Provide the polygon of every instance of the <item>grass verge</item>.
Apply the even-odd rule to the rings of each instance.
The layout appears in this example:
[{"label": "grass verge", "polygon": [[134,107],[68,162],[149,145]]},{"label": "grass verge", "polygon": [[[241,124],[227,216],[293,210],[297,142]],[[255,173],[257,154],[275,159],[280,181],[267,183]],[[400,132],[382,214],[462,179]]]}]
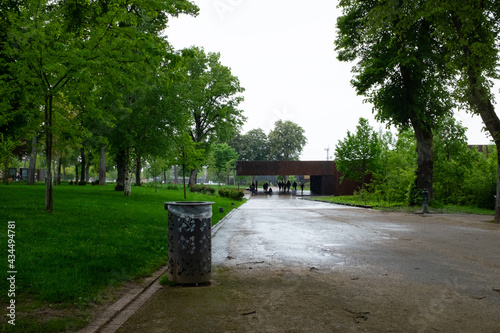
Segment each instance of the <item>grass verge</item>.
[{"label": "grass verge", "polygon": [[[8,297],[9,283],[4,277],[0,283],[0,302],[4,310],[0,320],[1,332],[70,332],[82,327],[91,319],[92,306],[109,302],[109,291],[117,288],[125,282],[150,275],[167,262],[167,243],[168,215],[164,208],[164,201],[184,201],[182,189],[174,190],[148,188],[133,187],[131,197],[125,197],[122,192],[115,192],[112,186],[70,186],[66,184],[54,188],[54,212],[49,214],[44,211],[45,186],[41,183],[31,187],[24,184],[13,184],[6,186],[0,184],[0,208],[3,230],[0,234],[4,273],[8,270],[8,221],[15,221],[15,297]],[[214,201],[212,223],[215,224],[232,210],[243,203],[223,198],[188,192],[187,201]],[[11,299],[15,299],[16,311],[15,326],[9,324],[6,309]],[[219,208],[224,208],[223,212],[219,212]]]},{"label": "grass verge", "polygon": [[[370,206],[374,209],[387,211],[410,212],[422,211],[422,207],[414,206],[413,207],[401,202],[389,202],[380,200],[364,199],[360,196],[354,195],[352,196],[331,196],[311,197],[312,200],[351,205],[362,206]],[[436,213],[459,214],[469,214],[490,215],[494,215],[494,210],[484,209],[471,206],[445,205],[437,204],[429,208],[432,212]]]}]

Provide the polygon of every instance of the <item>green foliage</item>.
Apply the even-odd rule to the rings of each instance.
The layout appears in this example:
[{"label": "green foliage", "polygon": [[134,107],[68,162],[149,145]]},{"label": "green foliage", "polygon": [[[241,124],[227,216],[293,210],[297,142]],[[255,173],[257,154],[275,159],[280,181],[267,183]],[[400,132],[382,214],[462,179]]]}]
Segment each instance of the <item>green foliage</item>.
[{"label": "green foliage", "polygon": [[218,190],[219,196],[226,198],[229,198],[233,200],[240,201],[242,200],[244,196],[244,192],[242,190],[225,188],[222,188]]},{"label": "green foliage", "polygon": [[239,79],[231,73],[231,69],[221,64],[219,53],[207,53],[201,48],[193,47],[181,51],[182,63],[180,69],[184,79],[176,84],[177,102],[185,108],[192,122],[189,134],[194,143],[201,144],[204,149],[208,150],[210,144],[220,141],[226,141],[231,139],[246,119],[238,106],[243,100],[241,93],[245,90],[240,85]]},{"label": "green foliage", "polygon": [[297,124],[291,121],[287,121],[277,120],[274,125],[274,129],[270,132],[268,137],[270,149],[269,157],[271,160],[284,161],[289,161],[298,160],[303,149],[307,142],[307,139],[304,134],[305,132],[303,128]]},{"label": "green foliage", "polygon": [[377,134],[369,124],[367,119],[360,118],[354,134],[348,131],[347,136],[343,141],[339,140],[335,152],[336,159],[335,160],[338,170],[343,173],[345,178],[355,180],[362,183],[363,189],[368,175],[377,173],[380,167],[381,146],[379,138]]},{"label": "green foliage", "polygon": [[437,130],[434,139],[434,198],[446,204],[451,203],[462,203],[467,194],[464,186],[466,179],[470,177],[478,171],[473,168],[474,162],[478,157],[476,153],[467,147],[467,139],[465,135],[466,128],[452,118],[446,118]]},{"label": "green foliage", "polygon": [[166,189],[171,190],[177,190],[180,188],[176,185],[171,183],[168,183],[166,187]]},{"label": "green foliage", "polygon": [[416,186],[420,189],[428,189],[432,197],[433,180],[432,133],[445,115],[449,114],[453,106],[450,92],[448,88],[450,73],[443,71],[447,64],[444,58],[443,51],[433,32],[432,22],[422,12],[427,2],[411,1],[341,1],[339,6],[343,9],[343,15],[337,20],[338,34],[336,46],[339,61],[356,61],[352,83],[358,93],[366,97],[366,101],[372,103],[376,119],[395,126],[399,129],[413,128],[416,136],[418,156]]},{"label": "green foliage", "polygon": [[[71,136],[91,138],[90,129],[99,128],[99,135],[104,135],[99,124],[116,125],[111,123],[130,111],[131,106],[141,105],[144,114],[146,100],[151,101],[156,92],[151,81],[159,76],[154,74],[145,79],[145,73],[155,72],[161,62],[166,63],[163,58],[169,46],[160,33],[167,27],[168,16],[176,16],[182,13],[195,15],[199,9],[188,0],[164,1],[136,1],[129,4],[119,0],[101,1],[71,1],[30,0],[21,2],[13,1],[2,5],[0,13],[0,23],[2,30],[0,37],[0,64],[2,71],[0,78],[0,96],[16,96],[11,99],[4,98],[0,99],[0,106],[13,114],[0,118],[0,126],[4,126],[4,121],[11,123],[16,113],[30,115],[29,126],[34,133],[39,125],[45,137],[45,143],[48,184],[46,200],[46,211],[53,212],[52,168],[53,154],[59,133],[62,141],[69,137],[64,132],[73,132]],[[137,145],[146,144],[148,148],[161,146],[151,144],[151,131],[142,131],[145,127],[135,127],[136,133],[144,133]],[[71,117],[66,122],[80,125],[75,131],[65,131],[60,122],[70,113]],[[146,122],[146,130],[154,126],[157,132],[167,127]],[[157,109],[151,108],[153,112],[146,115],[152,123],[159,118],[152,117]],[[122,136],[126,147],[128,143],[130,136]],[[122,106],[122,97],[129,98]],[[131,99],[135,98],[140,101],[136,104]],[[120,110],[113,114],[112,110]]]},{"label": "green foliage", "polygon": [[337,20],[338,35],[335,43],[339,61],[358,61],[353,70],[355,74],[352,84],[359,93],[367,97],[367,101],[373,103],[377,118],[399,127],[422,126],[431,128],[441,116],[449,111],[449,96],[444,75],[438,76],[433,74],[445,65],[442,52],[431,33],[430,24],[421,13],[420,2],[404,1],[400,3],[364,1],[341,1],[339,7],[343,8],[343,14]]},{"label": "green foliage", "polygon": [[488,147],[488,150],[482,153],[474,151],[474,159],[470,175],[464,179],[463,188],[464,195],[462,200],[453,203],[462,204],[474,204],[478,207],[482,208],[491,209],[495,209],[495,200],[497,181],[497,163],[498,159],[497,155],[497,151],[493,145]]},{"label": "green foliage", "polygon": [[382,149],[380,160],[380,167],[373,175],[369,188],[371,192],[376,194],[386,201],[393,202],[405,202],[408,198],[409,193],[408,190],[411,185],[415,183],[416,159],[417,161],[415,136],[411,130],[400,131],[398,138],[394,138],[390,132],[379,135]]},{"label": "green foliage", "polygon": [[[450,117],[445,120],[436,132],[434,139],[435,155],[434,182],[434,206],[462,205],[490,209],[494,208],[496,189],[497,155],[494,146],[490,146],[482,153],[468,147],[465,135],[465,128]],[[415,181],[416,159],[417,161],[415,136],[410,129],[399,133],[396,141],[390,133],[381,134],[382,150],[380,161],[380,168],[373,175],[372,180],[368,187],[367,198],[387,202],[403,203],[407,205],[422,205],[422,191],[416,187]]]},{"label": "green foliage", "polygon": [[248,131],[245,135],[238,134],[228,143],[239,155],[239,159],[245,161],[263,161],[269,159],[270,149],[270,144],[267,136],[262,129],[259,128]]},{"label": "green foliage", "polygon": [[219,181],[220,181],[222,176],[226,175],[227,176],[234,171],[236,167],[235,163],[238,159],[238,153],[226,143],[212,145],[211,153],[211,157],[209,160],[209,168],[213,169],[215,172]]},{"label": "green foliage", "polygon": [[190,187],[190,192],[196,192],[205,194],[210,195],[214,195],[216,190],[212,187],[207,185],[194,185]]}]

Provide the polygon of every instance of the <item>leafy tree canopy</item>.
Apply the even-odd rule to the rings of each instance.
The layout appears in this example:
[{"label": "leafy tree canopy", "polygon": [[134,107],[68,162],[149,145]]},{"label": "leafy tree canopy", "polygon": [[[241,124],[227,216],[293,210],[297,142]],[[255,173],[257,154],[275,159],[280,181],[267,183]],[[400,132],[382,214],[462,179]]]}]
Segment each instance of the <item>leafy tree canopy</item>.
[{"label": "leafy tree canopy", "polygon": [[239,159],[245,161],[263,161],[269,159],[269,141],[267,136],[262,129],[258,128],[259,129],[253,129],[249,131],[245,134],[237,134],[229,143],[230,146],[236,150],[239,155]]},{"label": "leafy tree canopy", "polygon": [[268,135],[270,151],[270,160],[287,161],[299,160],[302,151],[307,142],[307,139],[304,134],[305,132],[303,128],[297,124],[291,121],[285,121],[279,120],[275,122],[275,127]]},{"label": "leafy tree canopy", "polygon": [[335,152],[335,160],[338,170],[343,173],[345,178],[352,179],[361,182],[363,187],[367,176],[378,171],[380,165],[381,149],[381,143],[377,133],[373,129],[365,118],[360,118],[355,133],[347,132],[347,136],[343,141],[339,140]]}]

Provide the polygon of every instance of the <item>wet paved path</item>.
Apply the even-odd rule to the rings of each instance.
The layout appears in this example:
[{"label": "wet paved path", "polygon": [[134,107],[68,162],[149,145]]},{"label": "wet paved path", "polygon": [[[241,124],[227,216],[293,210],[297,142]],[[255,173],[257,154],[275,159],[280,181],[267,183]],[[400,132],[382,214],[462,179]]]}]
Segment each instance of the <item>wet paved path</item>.
[{"label": "wet paved path", "polygon": [[343,270],[361,274],[377,271],[381,273],[399,274],[406,279],[421,283],[458,283],[472,294],[481,297],[491,295],[494,302],[500,304],[500,298],[491,288],[500,284],[500,226],[486,222],[492,218],[488,216],[463,215],[461,219],[454,215],[426,215],[389,213],[298,199],[285,196],[255,196],[240,208],[213,239],[213,264],[217,266],[239,266],[251,263],[266,266],[299,266],[336,271]]},{"label": "wet paved path", "polygon": [[[276,194],[270,197],[262,195],[254,196],[230,216],[217,232],[212,241],[213,286],[202,288],[165,288],[159,292],[121,328],[119,332],[343,332],[417,332],[437,331],[469,332],[472,327],[484,332],[500,332],[497,316],[500,310],[500,225],[489,223],[491,216],[460,215],[421,215],[401,213],[389,213],[298,199],[292,196]],[[370,311],[355,312],[350,309],[365,307]],[[364,313],[371,315],[369,321]]]}]

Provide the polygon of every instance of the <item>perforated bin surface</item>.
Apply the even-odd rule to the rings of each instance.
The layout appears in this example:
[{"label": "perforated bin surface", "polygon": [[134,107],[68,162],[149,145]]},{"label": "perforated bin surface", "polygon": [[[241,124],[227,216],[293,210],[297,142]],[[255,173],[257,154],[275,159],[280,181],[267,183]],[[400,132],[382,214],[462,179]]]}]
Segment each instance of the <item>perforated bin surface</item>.
[{"label": "perforated bin surface", "polygon": [[168,248],[169,260],[168,277],[170,281],[182,284],[197,284],[207,282],[211,279],[211,230],[212,202],[166,202],[165,207],[168,211]]}]

